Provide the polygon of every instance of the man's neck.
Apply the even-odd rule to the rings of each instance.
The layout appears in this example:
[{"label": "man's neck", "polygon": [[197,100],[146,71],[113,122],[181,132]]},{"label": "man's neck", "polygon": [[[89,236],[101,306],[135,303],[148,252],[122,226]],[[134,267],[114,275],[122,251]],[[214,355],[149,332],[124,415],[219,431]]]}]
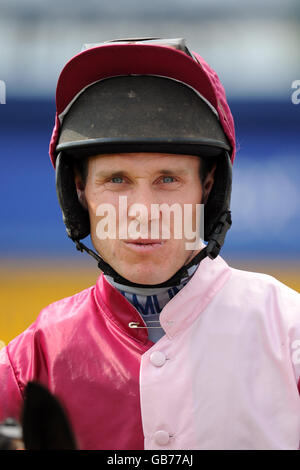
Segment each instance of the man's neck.
[{"label": "man's neck", "polygon": [[134,287],[121,284],[115,282],[112,277],[105,275],[105,276],[109,283],[113,286],[137,309],[148,327],[148,335],[150,340],[154,342],[158,341],[164,334],[164,330],[161,328],[159,320],[160,312],[165,306],[189,281],[197,269],[199,265],[194,265],[189,268],[187,277],[183,279],[178,285],[172,287],[154,288]]}]

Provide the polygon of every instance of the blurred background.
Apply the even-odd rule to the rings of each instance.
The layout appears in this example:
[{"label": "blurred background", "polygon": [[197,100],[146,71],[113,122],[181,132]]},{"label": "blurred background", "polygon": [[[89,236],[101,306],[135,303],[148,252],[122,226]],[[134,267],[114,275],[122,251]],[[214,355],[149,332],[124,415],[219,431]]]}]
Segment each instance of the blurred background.
[{"label": "blurred background", "polygon": [[234,166],[232,206],[233,226],[228,233],[222,255],[233,267],[269,273],[300,292],[300,206],[300,157],[299,152],[300,106],[292,102],[292,83],[300,78],[300,4],[298,0],[273,0],[241,2],[237,0],[171,0],[144,2],[137,0],[111,0],[87,0],[80,2],[65,0],[46,2],[39,0],[0,0],[0,79],[6,84],[6,100],[0,106],[1,177],[0,284],[0,339],[6,343],[32,323],[42,308],[51,302],[75,293],[94,284],[99,274],[96,263],[87,255],[77,252],[73,243],[68,240],[55,193],[55,177],[48,155],[49,141],[54,123],[56,82],[63,66],[84,44],[126,37],[153,36],[169,38],[184,37],[189,48],[200,53],[217,72],[227,92],[228,101],[235,119],[238,150]]}]

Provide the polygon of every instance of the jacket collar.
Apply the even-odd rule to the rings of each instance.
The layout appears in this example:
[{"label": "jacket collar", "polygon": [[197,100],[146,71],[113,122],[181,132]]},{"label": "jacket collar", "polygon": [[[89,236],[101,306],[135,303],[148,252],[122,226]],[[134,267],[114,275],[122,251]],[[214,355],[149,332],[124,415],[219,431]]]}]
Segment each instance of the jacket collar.
[{"label": "jacket collar", "polygon": [[231,270],[227,263],[219,256],[213,260],[207,257],[200,264],[194,275],[182,290],[177,293],[175,297],[171,299],[161,312],[160,319],[161,324],[168,337],[171,339],[182,330],[187,329],[204,310],[227,281],[231,275]]},{"label": "jacket collar", "polygon": [[[190,280],[166,305],[162,310],[160,316],[161,325],[167,336],[171,339],[182,330],[189,327],[206,307],[227,281],[231,274],[230,268],[226,262],[219,256],[215,259],[205,258],[200,264],[194,275]],[[102,311],[108,319],[120,328],[129,336],[143,343],[154,344],[148,338],[148,332],[146,326],[141,316],[134,306],[129,303],[124,296],[107,281],[102,273],[96,284],[96,299],[98,304]],[[137,323],[141,328],[130,328],[129,323]]]},{"label": "jacket collar", "polygon": [[[96,300],[102,312],[110,322],[112,322],[122,330],[127,335],[143,343],[149,342],[148,337],[148,333],[146,325],[143,320],[142,317],[133,305],[129,303],[125,297],[115,288],[111,285],[102,273],[98,279],[95,290]],[[129,323],[135,323],[144,328],[131,328]]]}]

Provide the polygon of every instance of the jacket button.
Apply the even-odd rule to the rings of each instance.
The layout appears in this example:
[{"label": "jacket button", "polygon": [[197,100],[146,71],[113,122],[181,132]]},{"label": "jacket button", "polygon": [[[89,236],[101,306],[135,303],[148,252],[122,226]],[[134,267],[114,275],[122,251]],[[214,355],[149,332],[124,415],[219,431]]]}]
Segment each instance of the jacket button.
[{"label": "jacket button", "polygon": [[157,367],[160,367],[165,364],[166,358],[165,354],[159,351],[155,351],[151,353],[150,358],[150,362]]},{"label": "jacket button", "polygon": [[158,430],[160,431],[155,432],[154,437],[155,443],[162,446],[168,444],[170,437],[168,432],[163,430]]}]

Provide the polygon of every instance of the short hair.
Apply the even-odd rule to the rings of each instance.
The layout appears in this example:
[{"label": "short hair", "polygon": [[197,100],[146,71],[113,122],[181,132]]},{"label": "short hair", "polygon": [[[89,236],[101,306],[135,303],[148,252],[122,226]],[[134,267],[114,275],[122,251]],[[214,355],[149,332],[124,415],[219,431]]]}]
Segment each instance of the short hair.
[{"label": "short hair", "polygon": [[74,170],[74,173],[76,170],[79,174],[81,179],[84,186],[85,187],[87,179],[88,173],[88,165],[89,157],[83,157],[81,158],[76,158],[75,157],[73,166]]}]

